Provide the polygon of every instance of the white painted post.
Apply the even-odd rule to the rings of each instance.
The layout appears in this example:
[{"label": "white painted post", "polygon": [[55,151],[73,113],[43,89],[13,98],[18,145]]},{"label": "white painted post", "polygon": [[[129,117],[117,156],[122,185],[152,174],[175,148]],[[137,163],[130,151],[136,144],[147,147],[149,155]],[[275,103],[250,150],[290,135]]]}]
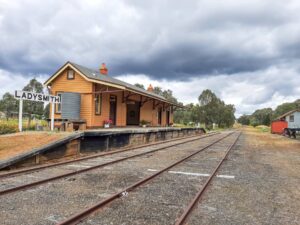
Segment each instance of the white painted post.
[{"label": "white painted post", "polygon": [[54,129],[54,113],[55,103],[51,103],[51,131],[55,130]]},{"label": "white painted post", "polygon": [[22,118],[23,104],[23,99],[18,100],[20,101],[19,104],[19,131],[22,132]]}]

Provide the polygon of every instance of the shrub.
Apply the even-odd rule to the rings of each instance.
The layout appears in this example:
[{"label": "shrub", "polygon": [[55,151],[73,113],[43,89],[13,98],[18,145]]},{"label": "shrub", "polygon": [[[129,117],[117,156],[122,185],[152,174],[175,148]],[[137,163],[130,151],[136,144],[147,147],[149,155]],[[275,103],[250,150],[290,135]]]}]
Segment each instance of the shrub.
[{"label": "shrub", "polygon": [[140,123],[141,126],[150,124],[150,122],[145,120],[141,120]]},{"label": "shrub", "polygon": [[18,132],[18,126],[14,124],[4,123],[0,123],[0,135],[2,134],[6,134]]}]

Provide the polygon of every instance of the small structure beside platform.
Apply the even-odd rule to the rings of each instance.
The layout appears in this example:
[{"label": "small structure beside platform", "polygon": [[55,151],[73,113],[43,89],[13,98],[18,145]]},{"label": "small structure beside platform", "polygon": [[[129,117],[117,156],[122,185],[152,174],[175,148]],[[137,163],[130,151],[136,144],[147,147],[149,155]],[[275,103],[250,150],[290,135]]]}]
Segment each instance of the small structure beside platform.
[{"label": "small structure beside platform", "polygon": [[288,135],[289,137],[293,137],[296,138],[297,131],[298,132],[300,132],[300,109],[296,109],[291,111],[290,111],[280,116],[274,121],[271,124],[271,133],[274,133]]}]

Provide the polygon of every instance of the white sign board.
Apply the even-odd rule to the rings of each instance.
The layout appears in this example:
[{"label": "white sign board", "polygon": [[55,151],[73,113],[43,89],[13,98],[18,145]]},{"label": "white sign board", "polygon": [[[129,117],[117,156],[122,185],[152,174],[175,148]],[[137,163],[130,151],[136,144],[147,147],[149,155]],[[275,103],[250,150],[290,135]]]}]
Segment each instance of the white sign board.
[{"label": "white sign board", "polygon": [[14,97],[20,100],[19,109],[19,131],[22,131],[22,122],[23,100],[37,101],[42,102],[50,102],[51,104],[51,129],[53,132],[54,128],[54,112],[55,104],[57,103],[61,103],[61,99],[60,96],[46,95],[41,93],[37,93],[24,91],[17,91],[16,89]]},{"label": "white sign board", "polygon": [[61,103],[61,101],[60,96],[46,95],[41,93],[37,93],[24,91],[15,91],[15,98],[20,99],[28,100],[33,101],[47,102],[54,103]]}]

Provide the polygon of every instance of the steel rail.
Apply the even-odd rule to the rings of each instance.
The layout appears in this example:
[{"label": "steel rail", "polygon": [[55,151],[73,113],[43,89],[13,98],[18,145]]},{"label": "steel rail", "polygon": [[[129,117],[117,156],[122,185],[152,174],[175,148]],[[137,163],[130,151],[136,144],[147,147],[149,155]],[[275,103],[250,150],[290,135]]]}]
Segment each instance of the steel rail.
[{"label": "steel rail", "polygon": [[157,172],[133,184],[114,194],[109,197],[78,213],[70,217],[64,221],[58,223],[55,225],[71,225],[79,223],[81,221],[86,218],[92,213],[97,210],[103,207],[114,200],[119,198],[123,196],[124,193],[127,193],[146,183],[159,175],[177,165],[190,158],[194,156],[200,152],[205,150],[219,142],[234,133],[235,132],[232,132],[205,146],[200,148],[200,149],[189,155],[172,164]]},{"label": "steel rail", "polygon": [[0,196],[10,193],[26,189],[45,183],[63,178],[75,175],[103,167],[130,159],[141,156],[158,151],[159,151],[187,143],[199,140],[216,135],[214,133],[213,135],[205,136],[201,136],[197,138],[174,144],[162,147],[156,149],[141,153],[136,154],[131,156],[125,157],[108,162],[82,169],[66,173],[56,176],[44,179],[30,183],[11,188],[0,191]]},{"label": "steel rail", "polygon": [[[87,156],[76,159],[60,162],[38,166],[30,168],[14,171],[0,174],[0,179],[12,176],[35,171],[53,167],[57,166],[64,165],[89,159],[96,158],[104,156],[111,155],[137,149],[152,146],[166,143],[190,138],[200,136],[202,135],[191,135],[193,136],[176,138],[169,140],[156,142],[148,144],[141,145],[133,147],[129,147],[118,150],[102,153],[94,154],[90,156]],[[215,132],[207,135],[206,136],[208,137],[219,133],[220,132]]]},{"label": "steel rail", "polygon": [[183,213],[176,221],[175,225],[184,225],[187,219],[192,212],[196,205],[199,201],[202,196],[214,177],[224,161],[225,161],[230,151],[234,146],[237,142],[241,134],[241,131],[233,143],[227,148],[226,152],[221,160],[216,167],[213,172],[206,181],[205,183],[199,191],[186,208]]}]

